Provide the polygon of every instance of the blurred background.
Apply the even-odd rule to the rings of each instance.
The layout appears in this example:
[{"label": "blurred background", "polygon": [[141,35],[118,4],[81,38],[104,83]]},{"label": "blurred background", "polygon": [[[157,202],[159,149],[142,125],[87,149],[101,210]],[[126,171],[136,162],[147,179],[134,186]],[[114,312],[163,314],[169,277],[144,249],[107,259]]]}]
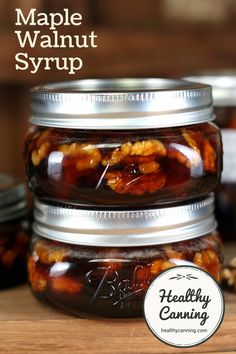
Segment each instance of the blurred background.
[{"label": "blurred background", "polygon": [[[0,120],[0,171],[23,177],[24,173],[22,154],[24,137],[27,130],[27,120],[30,114],[30,105],[29,90],[31,86],[41,83],[80,78],[109,77],[165,77],[186,75],[203,69],[230,68],[236,68],[236,47],[235,43],[236,33],[236,0],[102,0],[0,0],[0,7]],[[36,8],[41,12],[54,12],[67,8],[74,12],[80,12],[83,16],[83,25],[79,27],[60,27],[60,34],[67,33],[87,34],[93,29],[99,37],[97,41],[98,47],[94,49],[43,49],[39,47],[21,49],[14,34],[15,26],[15,8],[21,8],[26,13],[32,8]],[[53,70],[49,72],[41,70],[35,75],[22,71],[15,71],[15,53],[28,51],[30,56],[55,56],[82,57],[84,64],[84,68],[75,75],[70,75],[63,71]],[[48,34],[45,28],[43,34]]]}]

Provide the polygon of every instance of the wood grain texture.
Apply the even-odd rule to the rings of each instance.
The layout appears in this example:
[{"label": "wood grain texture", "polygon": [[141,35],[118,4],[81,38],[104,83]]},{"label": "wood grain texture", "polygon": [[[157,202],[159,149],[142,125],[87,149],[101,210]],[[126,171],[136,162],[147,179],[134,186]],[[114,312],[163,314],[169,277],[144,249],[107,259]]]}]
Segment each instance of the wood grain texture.
[{"label": "wood grain texture", "polygon": [[236,340],[235,336],[236,324],[236,294],[226,294],[226,312],[224,321],[221,327],[215,335],[207,342],[197,347],[185,349],[181,351],[161,343],[150,333],[143,319],[127,320],[104,319],[98,318],[75,318],[40,303],[32,296],[27,286],[23,286],[18,288],[1,292],[0,297],[0,306],[1,310],[0,319],[0,353],[13,353],[17,354],[26,353],[72,353],[111,354],[115,353],[123,354],[138,353],[142,354],[157,353],[177,353],[181,352],[188,353],[236,353]]},{"label": "wood grain texture", "polygon": [[[220,354],[225,353],[231,354],[236,353],[236,294],[225,293],[226,305],[226,311],[224,320],[220,328],[217,332],[211,339],[197,347],[183,349],[173,348],[158,341],[149,331],[143,319],[115,319],[97,318],[93,317],[89,318],[76,318],[40,303],[31,294],[29,289],[26,285],[19,288],[1,291],[0,295],[0,353],[23,354],[27,353],[34,354],[38,353],[73,354],[81,353],[92,354],[155,354],[159,353],[163,354],[182,353]],[[236,245],[231,245],[226,248],[226,254],[228,249],[234,249],[234,255],[236,252]]]}]

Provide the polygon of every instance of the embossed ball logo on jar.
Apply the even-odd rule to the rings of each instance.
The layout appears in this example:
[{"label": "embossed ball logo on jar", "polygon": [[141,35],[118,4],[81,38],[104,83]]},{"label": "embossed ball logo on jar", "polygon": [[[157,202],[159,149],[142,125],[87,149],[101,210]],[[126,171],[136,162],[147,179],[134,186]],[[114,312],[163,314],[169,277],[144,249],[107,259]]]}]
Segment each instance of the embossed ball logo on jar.
[{"label": "embossed ball logo on jar", "polygon": [[144,302],[144,313],[147,325],[153,334],[160,340],[169,345],[179,347],[189,347],[198,345],[207,340],[217,331],[223,319],[224,313],[224,298],[221,289],[212,277],[206,272],[198,268],[190,266],[181,266],[169,269],[160,274],[151,284],[147,291]]}]

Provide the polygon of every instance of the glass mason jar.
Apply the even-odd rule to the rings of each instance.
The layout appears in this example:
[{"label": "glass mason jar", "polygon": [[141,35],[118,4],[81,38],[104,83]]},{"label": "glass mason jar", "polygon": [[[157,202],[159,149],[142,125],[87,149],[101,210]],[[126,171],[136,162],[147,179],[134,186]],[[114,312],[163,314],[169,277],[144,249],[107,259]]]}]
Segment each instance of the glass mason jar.
[{"label": "glass mason jar", "polygon": [[187,200],[204,196],[214,190],[219,183],[222,166],[222,154],[220,131],[211,121],[213,120],[211,90],[210,85],[192,84],[180,80],[160,79],[115,79],[113,80],[85,80],[41,86],[32,90],[32,115],[30,121],[33,125],[26,136],[25,155],[26,172],[30,189],[41,201],[52,203],[75,204],[86,208],[92,205],[99,207],[123,207],[135,205],[150,205]]},{"label": "glass mason jar", "polygon": [[26,257],[29,245],[30,229],[29,221],[27,216],[27,212],[25,196],[25,190],[24,185],[16,184],[16,181],[11,177],[4,174],[0,174],[0,288],[8,287],[19,284],[27,280],[27,276]]},{"label": "glass mason jar", "polygon": [[87,313],[111,317],[133,317],[142,316],[145,292],[152,281],[161,271],[180,265],[188,265],[197,266],[206,270],[219,282],[221,278],[221,268],[222,260],[220,239],[215,230],[216,225],[213,213],[213,196],[195,203],[160,209],[136,210],[127,211],[83,210],[47,205],[36,201],[34,231],[28,263],[29,280],[32,290],[36,297],[45,302],[55,305],[76,315]]},{"label": "glass mason jar", "polygon": [[236,71],[222,70],[220,71],[213,71],[202,73],[196,76],[189,77],[189,80],[203,82],[212,85],[213,91],[213,101],[214,109],[217,119],[217,124],[220,126],[222,135],[224,152],[223,159],[223,164],[224,166],[222,174],[221,184],[216,191],[216,215],[218,223],[218,228],[225,240],[235,240],[236,234]]}]

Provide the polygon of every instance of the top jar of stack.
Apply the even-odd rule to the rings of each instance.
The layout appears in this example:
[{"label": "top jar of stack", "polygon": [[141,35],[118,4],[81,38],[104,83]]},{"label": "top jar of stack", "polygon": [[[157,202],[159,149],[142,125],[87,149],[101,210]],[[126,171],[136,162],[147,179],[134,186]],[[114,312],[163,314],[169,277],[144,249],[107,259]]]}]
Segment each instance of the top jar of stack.
[{"label": "top jar of stack", "polygon": [[75,204],[82,207],[122,207],[139,206],[178,202],[201,197],[210,193],[219,183],[222,166],[222,149],[219,129],[211,122],[214,118],[212,106],[211,87],[203,84],[191,83],[181,80],[159,79],[110,79],[106,80],[84,80],[40,86],[32,90],[32,115],[30,120],[33,125],[27,136],[25,150],[26,170],[31,191],[42,201],[59,204]]}]

